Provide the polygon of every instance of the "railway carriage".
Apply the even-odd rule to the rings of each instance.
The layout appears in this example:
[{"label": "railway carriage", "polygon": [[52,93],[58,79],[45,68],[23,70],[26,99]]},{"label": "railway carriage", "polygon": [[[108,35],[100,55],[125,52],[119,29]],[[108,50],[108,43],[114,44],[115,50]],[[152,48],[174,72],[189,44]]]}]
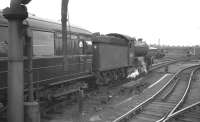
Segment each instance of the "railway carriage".
[{"label": "railway carriage", "polygon": [[[48,21],[38,18],[34,16],[30,16],[27,20],[33,36],[33,79],[35,88],[38,93],[35,93],[36,97],[39,99],[50,95],[56,97],[66,94],[64,92],[67,88],[70,94],[70,89],[72,90],[80,88],[83,84],[77,81],[75,86],[75,82],[70,81],[75,81],[90,77],[91,77],[92,65],[92,58],[91,35],[92,33],[84,29],[72,26],[68,27],[67,53],[68,67],[67,69],[63,69],[63,59],[62,38],[61,25],[57,23]],[[0,102],[5,103],[6,90],[7,86],[7,63],[8,39],[8,24],[6,19],[2,15],[0,12]],[[25,86],[27,85],[27,74],[26,69],[27,65],[26,58],[26,54],[24,54],[25,62],[24,66]],[[51,88],[54,90],[47,90]],[[46,91],[40,91],[41,89]]]}]

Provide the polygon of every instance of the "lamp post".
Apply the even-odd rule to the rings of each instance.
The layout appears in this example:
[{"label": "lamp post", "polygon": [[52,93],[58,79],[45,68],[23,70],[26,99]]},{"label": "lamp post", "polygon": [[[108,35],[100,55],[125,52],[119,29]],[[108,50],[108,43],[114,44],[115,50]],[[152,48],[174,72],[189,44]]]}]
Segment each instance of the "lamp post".
[{"label": "lamp post", "polygon": [[24,74],[23,68],[24,70],[23,63],[23,35],[22,30],[23,28],[22,21],[28,17],[28,14],[25,6],[23,5],[17,4],[13,4],[8,8],[4,9],[3,12],[4,17],[8,20],[8,29],[9,33],[8,50],[8,114],[7,119],[8,117],[8,122],[23,122],[24,120],[24,77],[23,72]]},{"label": "lamp post", "polygon": [[29,0],[11,0],[10,7],[5,8],[3,11],[3,15],[8,21],[8,30],[9,34],[8,49],[8,112],[7,119],[8,117],[8,122],[23,122],[24,120],[24,77],[23,56],[23,23],[22,25],[23,20],[27,18],[28,16],[27,9],[25,5],[26,4],[31,1]]}]

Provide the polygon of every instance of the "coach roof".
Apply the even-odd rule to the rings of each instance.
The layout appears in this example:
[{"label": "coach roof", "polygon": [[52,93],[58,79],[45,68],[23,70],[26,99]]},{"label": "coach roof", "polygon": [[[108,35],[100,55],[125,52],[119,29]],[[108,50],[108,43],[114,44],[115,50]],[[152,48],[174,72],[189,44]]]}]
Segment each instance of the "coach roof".
[{"label": "coach roof", "polygon": [[[58,30],[56,31],[61,31],[61,24],[56,22],[51,21],[39,18],[35,16],[29,14],[29,18],[27,19],[29,23],[29,24],[33,29],[44,30],[53,31]],[[68,31],[70,30],[73,33],[78,33],[83,34],[90,35],[93,34],[89,31],[88,30],[73,26],[69,26],[71,27],[68,26]],[[7,26],[7,20],[3,17],[2,12],[1,10],[0,13],[0,25]]]}]

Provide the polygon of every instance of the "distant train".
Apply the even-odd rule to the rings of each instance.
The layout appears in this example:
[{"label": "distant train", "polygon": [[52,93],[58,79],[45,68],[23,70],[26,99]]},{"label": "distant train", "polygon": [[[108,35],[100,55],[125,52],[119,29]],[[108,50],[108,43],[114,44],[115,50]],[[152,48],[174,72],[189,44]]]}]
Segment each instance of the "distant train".
[{"label": "distant train", "polygon": [[[30,28],[33,34],[33,54],[34,58],[33,63],[33,71],[34,93],[36,99],[50,99],[60,97],[78,90],[83,86],[87,87],[88,83],[90,85],[88,78],[95,78],[95,84],[100,85],[106,85],[112,81],[116,81],[127,77],[131,77],[133,73],[138,72],[133,77],[141,73],[146,73],[151,63],[149,59],[146,55],[148,51],[148,45],[140,40],[138,41],[134,38],[129,37],[119,34],[95,35],[88,31],[84,29],[72,26],[68,27],[67,44],[67,64],[63,62],[63,49],[62,40],[61,25],[57,23],[48,21],[32,16],[27,19]],[[7,85],[7,72],[8,61],[7,57],[8,45],[8,25],[7,20],[3,17],[0,11],[0,79],[0,103],[6,104],[7,100],[6,99],[7,91],[6,93]],[[24,70],[25,88],[27,87],[27,61],[25,57],[24,62]],[[67,65],[67,69],[64,68],[63,64]],[[26,48],[26,44],[24,44],[24,49]],[[25,93],[28,90],[25,89]],[[27,97],[25,94],[25,99]]]},{"label": "distant train", "polygon": [[164,57],[166,52],[165,53],[164,49],[159,49],[152,47],[151,46],[148,52],[148,55],[154,58],[155,59],[159,59]]}]

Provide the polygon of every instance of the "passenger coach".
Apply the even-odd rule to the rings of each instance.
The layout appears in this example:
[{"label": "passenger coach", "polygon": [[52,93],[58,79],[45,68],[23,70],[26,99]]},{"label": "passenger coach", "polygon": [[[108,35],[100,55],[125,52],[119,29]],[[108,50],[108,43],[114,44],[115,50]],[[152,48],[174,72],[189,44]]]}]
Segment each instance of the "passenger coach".
[{"label": "passenger coach", "polygon": [[[71,81],[78,79],[86,78],[91,76],[92,66],[92,50],[91,33],[87,30],[77,27],[72,26],[68,27],[67,44],[67,56],[68,64],[67,69],[63,69],[63,58],[62,39],[61,24],[55,23],[57,22],[52,22],[41,19],[34,16],[30,16],[27,20],[33,35],[33,54],[34,58],[33,63],[33,78],[35,89],[35,94],[36,98],[43,98],[47,96],[58,97],[68,93],[62,91],[68,88],[68,92],[71,92],[70,89],[74,90],[74,88],[78,88],[84,84],[79,83],[71,85],[72,83]],[[3,17],[0,11],[0,102],[6,103],[5,99],[7,86],[7,65],[8,39],[8,25],[7,20]],[[26,50],[25,52],[25,71],[24,69],[25,77],[25,85],[27,84],[26,57]],[[26,43],[24,43],[24,49],[26,49]],[[55,89],[50,91],[49,88]],[[45,88],[45,92],[40,90],[44,90]]]}]

